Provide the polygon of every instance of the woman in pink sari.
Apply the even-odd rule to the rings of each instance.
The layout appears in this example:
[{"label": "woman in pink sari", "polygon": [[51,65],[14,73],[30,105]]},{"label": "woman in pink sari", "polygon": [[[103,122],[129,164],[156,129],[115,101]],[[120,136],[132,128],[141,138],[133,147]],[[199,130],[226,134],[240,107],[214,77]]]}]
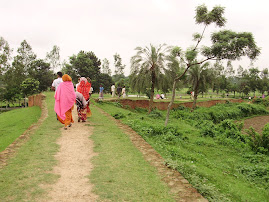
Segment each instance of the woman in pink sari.
[{"label": "woman in pink sari", "polygon": [[63,82],[58,86],[54,96],[55,98],[55,104],[54,109],[57,114],[57,117],[60,122],[65,125],[63,129],[67,130],[67,126],[71,127],[72,123],[74,123],[72,116],[72,109],[74,108],[74,104],[76,100],[76,95],[74,89],[74,88],[71,77],[69,75],[65,74],[62,78]]},{"label": "woman in pink sari", "polygon": [[88,119],[86,118],[91,116],[91,111],[89,107],[90,103],[89,98],[90,100],[89,94],[91,87],[91,83],[89,83],[87,79],[85,77],[81,77],[80,80],[80,82],[77,88],[77,91],[82,94],[85,99],[87,103],[87,106],[83,108],[77,108],[78,116],[78,121],[79,123],[81,119],[83,121],[81,122],[85,122]]}]

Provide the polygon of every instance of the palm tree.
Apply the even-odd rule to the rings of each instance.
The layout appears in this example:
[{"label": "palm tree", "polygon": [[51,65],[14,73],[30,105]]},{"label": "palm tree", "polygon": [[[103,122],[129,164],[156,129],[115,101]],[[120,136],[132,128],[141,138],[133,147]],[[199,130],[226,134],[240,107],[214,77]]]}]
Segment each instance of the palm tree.
[{"label": "palm tree", "polygon": [[209,63],[208,62],[201,65],[197,64],[195,65],[189,70],[188,75],[188,79],[190,84],[192,84],[194,93],[194,99],[192,108],[192,112],[195,109],[196,105],[197,97],[201,89],[205,89],[207,85],[211,83],[212,77],[213,76],[212,73],[208,67],[209,65]]},{"label": "palm tree", "polygon": [[166,53],[171,49],[164,44],[157,47],[150,44],[150,46],[143,48],[138,46],[135,50],[137,51],[136,55],[131,58],[131,80],[130,78],[131,85],[136,91],[140,92],[145,91],[146,87],[150,87],[150,91],[149,114],[151,111],[153,106],[154,90],[155,86],[160,87],[162,82],[160,81],[164,76]]}]

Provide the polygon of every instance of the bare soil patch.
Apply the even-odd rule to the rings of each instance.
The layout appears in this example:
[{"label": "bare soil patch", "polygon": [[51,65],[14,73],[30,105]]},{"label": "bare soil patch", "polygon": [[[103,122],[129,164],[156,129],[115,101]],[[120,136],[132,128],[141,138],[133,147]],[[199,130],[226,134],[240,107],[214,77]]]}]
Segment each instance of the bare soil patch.
[{"label": "bare soil patch", "polygon": [[58,161],[58,165],[53,169],[52,173],[60,176],[59,180],[54,184],[47,188],[49,190],[48,197],[43,201],[97,201],[98,196],[92,193],[93,184],[90,184],[88,176],[93,167],[90,160],[96,153],[93,152],[93,141],[88,137],[92,134],[93,128],[85,125],[87,122],[81,123],[83,122],[78,123],[76,110],[73,110],[73,117],[75,121],[71,127],[67,130],[61,129],[62,134],[56,143],[60,145],[60,150],[55,157]]},{"label": "bare soil patch", "polygon": [[172,194],[173,194],[176,201],[185,202],[190,202],[201,201],[201,202],[208,201],[199,193],[198,193],[196,189],[192,187],[192,186],[178,171],[168,168],[165,164],[164,160],[159,153],[158,153],[139,135],[132,129],[128,126],[124,124],[119,120],[115,119],[107,113],[102,110],[103,109],[98,108],[104,114],[108,116],[120,128],[127,134],[128,134],[130,138],[133,143],[139,150],[143,154],[145,159],[153,166],[156,168],[163,181],[169,186]]},{"label": "bare soil patch", "polygon": [[269,123],[269,116],[259,116],[257,117],[256,117],[244,120],[244,125],[243,130],[245,131],[251,127],[253,127],[254,128],[256,132],[261,133],[264,126],[268,123]]}]

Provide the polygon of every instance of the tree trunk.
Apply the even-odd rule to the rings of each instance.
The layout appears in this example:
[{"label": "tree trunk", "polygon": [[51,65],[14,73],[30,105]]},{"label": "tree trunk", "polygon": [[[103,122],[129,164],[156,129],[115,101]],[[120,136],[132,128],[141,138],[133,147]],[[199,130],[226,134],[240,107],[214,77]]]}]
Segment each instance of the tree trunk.
[{"label": "tree trunk", "polygon": [[198,81],[194,89],[194,98],[193,105],[191,111],[192,113],[196,107],[196,103],[198,95],[198,89],[199,83]]},{"label": "tree trunk", "polygon": [[154,91],[155,83],[155,75],[153,71],[152,76],[152,80],[151,91],[150,96],[149,109],[148,113],[151,113],[153,106]]},{"label": "tree trunk", "polygon": [[177,80],[175,78],[173,85],[172,93],[172,97],[167,109],[167,113],[165,123],[165,128],[167,125],[169,120],[169,116],[171,108],[175,98],[175,92]]}]

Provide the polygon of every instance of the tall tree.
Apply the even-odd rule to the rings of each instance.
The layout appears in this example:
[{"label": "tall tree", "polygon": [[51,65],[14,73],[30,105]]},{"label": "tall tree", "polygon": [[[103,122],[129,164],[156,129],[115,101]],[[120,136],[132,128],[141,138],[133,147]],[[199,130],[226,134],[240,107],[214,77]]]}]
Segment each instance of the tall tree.
[{"label": "tall tree", "polygon": [[55,69],[59,69],[61,67],[60,56],[60,48],[58,46],[54,45],[52,50],[46,54],[46,56],[45,61],[50,64],[52,69],[55,71]]},{"label": "tall tree", "polygon": [[110,77],[112,73],[110,68],[109,65],[110,64],[108,59],[104,58],[102,63],[101,70],[103,71],[100,71],[104,74],[108,74]]},{"label": "tall tree", "polygon": [[91,78],[92,80],[96,80],[98,77],[99,79],[101,61],[96,56],[93,52],[89,51],[91,52],[80,51],[77,55],[74,55],[69,58],[69,63],[71,64],[66,64],[64,68],[63,67],[63,71],[71,76],[73,80],[76,80],[79,79],[77,78],[82,76]]},{"label": "tall tree", "polygon": [[[167,125],[169,119],[169,115],[171,107],[174,101],[175,93],[175,88],[176,84],[189,69],[191,67],[198,64],[198,65],[210,60],[221,60],[225,59],[232,60],[240,59],[242,56],[246,56],[253,60],[260,54],[260,48],[258,48],[253,37],[251,33],[246,32],[238,33],[228,30],[223,30],[216,32],[211,35],[212,46],[203,46],[200,50],[198,47],[203,37],[205,30],[209,25],[213,23],[220,27],[225,26],[226,20],[223,16],[224,12],[224,8],[219,6],[214,7],[210,12],[205,5],[197,6],[195,20],[197,24],[203,24],[204,28],[201,34],[194,34],[193,37],[196,42],[195,46],[187,49],[184,53],[181,48],[177,47],[177,55],[185,62],[186,66],[185,71],[174,80],[171,102],[169,104],[166,118],[165,125]],[[199,60],[197,59],[199,54],[201,56]]]},{"label": "tall tree", "polygon": [[24,40],[21,44],[21,46],[17,49],[18,54],[14,59],[14,63],[13,63],[17,68],[22,67],[25,74],[27,75],[29,70],[31,67],[31,63],[35,60],[37,56],[36,55],[33,51],[31,46],[28,44],[26,40]]},{"label": "tall tree", "polygon": [[259,72],[258,68],[251,68],[249,69],[248,80],[247,78],[248,82],[248,86],[249,86],[251,90],[254,94],[253,96],[255,96],[255,93],[258,87],[260,78],[259,76],[260,70]]},{"label": "tall tree", "polygon": [[10,66],[9,62],[11,58],[12,50],[9,45],[7,41],[2,37],[0,37],[0,75],[1,75],[6,71],[7,71],[9,64]]},{"label": "tall tree", "polygon": [[[136,55],[131,58],[131,76],[137,77],[136,82],[136,84],[139,79],[144,79],[144,83],[150,81],[150,91],[149,114],[152,110],[154,94],[154,90],[156,85],[156,83],[160,83],[160,78],[161,80],[165,67],[165,61],[168,51],[170,51],[170,47],[168,47],[164,44],[157,47],[154,46],[150,44],[150,47],[144,47],[146,48],[138,47],[135,50],[137,51]],[[130,80],[133,81],[134,79]]]},{"label": "tall tree", "polygon": [[122,63],[122,59],[118,53],[115,53],[115,55],[113,55],[114,59],[115,73],[115,75],[124,75],[124,70],[126,66],[127,65],[123,65]]},{"label": "tall tree", "polygon": [[29,76],[34,79],[38,81],[39,81],[38,91],[40,92],[45,91],[50,87],[51,87],[52,82],[54,77],[53,72],[54,71],[50,70],[50,64],[45,62],[45,61],[41,59],[37,59],[39,60],[35,60],[32,64],[32,67],[30,73],[29,71]]}]

